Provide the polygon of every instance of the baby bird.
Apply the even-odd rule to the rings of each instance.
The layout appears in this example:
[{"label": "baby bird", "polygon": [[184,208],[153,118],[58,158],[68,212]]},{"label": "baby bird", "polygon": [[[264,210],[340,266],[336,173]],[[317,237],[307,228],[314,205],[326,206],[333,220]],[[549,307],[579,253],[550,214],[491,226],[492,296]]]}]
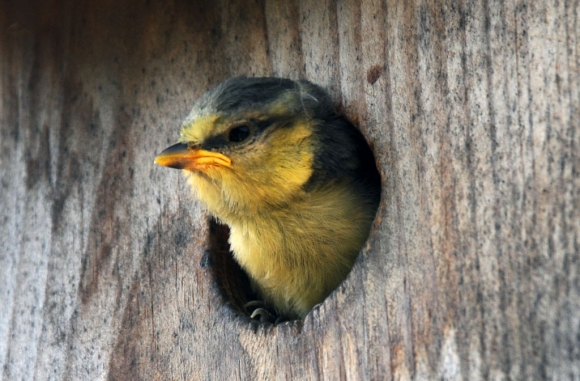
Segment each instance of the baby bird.
[{"label": "baby bird", "polygon": [[230,227],[229,243],[235,259],[248,274],[255,292],[281,316],[291,319],[303,318],[316,304],[320,303],[345,279],[369,233],[380,200],[380,179],[373,156],[363,136],[351,123],[337,113],[331,99],[323,89],[309,82],[277,78],[253,78],[239,77],[228,80],[209,91],[199,99],[182,125],[179,142],[157,156],[155,164],[183,170],[193,191],[213,216]]}]

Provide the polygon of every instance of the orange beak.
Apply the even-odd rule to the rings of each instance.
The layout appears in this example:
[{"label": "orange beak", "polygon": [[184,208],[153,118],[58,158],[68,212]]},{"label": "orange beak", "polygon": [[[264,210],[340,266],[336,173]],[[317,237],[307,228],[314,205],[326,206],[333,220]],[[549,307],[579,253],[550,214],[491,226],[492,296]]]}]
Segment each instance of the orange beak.
[{"label": "orange beak", "polygon": [[231,167],[231,159],[222,154],[193,147],[188,147],[186,144],[178,143],[166,149],[157,156],[154,162],[162,166],[178,169],[195,170],[204,170],[212,166]]}]

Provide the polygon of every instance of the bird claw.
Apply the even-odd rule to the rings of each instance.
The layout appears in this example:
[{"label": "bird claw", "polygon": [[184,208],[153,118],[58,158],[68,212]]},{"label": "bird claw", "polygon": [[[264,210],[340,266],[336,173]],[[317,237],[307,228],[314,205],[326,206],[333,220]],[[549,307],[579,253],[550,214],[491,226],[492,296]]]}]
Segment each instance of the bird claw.
[{"label": "bird claw", "polygon": [[254,310],[250,316],[252,319],[256,319],[263,323],[271,322],[272,320],[272,316],[266,309],[262,308],[258,308]]},{"label": "bird claw", "polygon": [[[244,305],[244,307],[248,313],[250,313],[250,317],[252,319],[258,320],[262,323],[272,323],[276,324],[280,319],[280,317],[278,317],[266,308],[265,302],[259,300],[255,300],[249,302]],[[251,314],[250,310],[252,310]]]}]

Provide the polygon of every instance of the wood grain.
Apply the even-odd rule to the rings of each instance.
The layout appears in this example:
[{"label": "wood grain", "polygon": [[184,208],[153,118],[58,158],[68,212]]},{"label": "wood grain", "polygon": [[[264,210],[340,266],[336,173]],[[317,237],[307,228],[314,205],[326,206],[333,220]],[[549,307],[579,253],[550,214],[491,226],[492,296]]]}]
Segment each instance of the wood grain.
[{"label": "wood grain", "polygon": [[[578,1],[398,1],[362,0],[265,2],[252,0],[132,2],[0,0],[0,380],[180,380],[303,380],[510,379],[515,380],[580,379],[580,5]],[[229,300],[241,284],[222,247],[224,233],[212,226],[179,174],[153,165],[154,155],[178,138],[179,125],[196,99],[214,84],[235,75],[271,75],[311,80],[329,89],[347,116],[358,123],[374,151],[383,180],[382,200],[372,233],[347,281],[302,321],[273,326],[254,323],[238,311],[239,300]]]}]

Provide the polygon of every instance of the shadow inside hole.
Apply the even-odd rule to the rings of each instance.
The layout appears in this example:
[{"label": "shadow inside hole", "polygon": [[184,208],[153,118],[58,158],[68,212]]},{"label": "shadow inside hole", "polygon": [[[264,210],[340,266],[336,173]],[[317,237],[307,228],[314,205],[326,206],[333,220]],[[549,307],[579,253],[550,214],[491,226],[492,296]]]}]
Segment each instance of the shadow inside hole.
[{"label": "shadow inside hole", "polygon": [[210,266],[217,282],[225,302],[229,304],[236,313],[248,315],[244,305],[250,301],[258,299],[251,288],[249,279],[246,273],[235,260],[230,250],[229,241],[229,228],[225,225],[220,224],[212,218],[209,223],[210,227],[209,247],[210,253]]}]

